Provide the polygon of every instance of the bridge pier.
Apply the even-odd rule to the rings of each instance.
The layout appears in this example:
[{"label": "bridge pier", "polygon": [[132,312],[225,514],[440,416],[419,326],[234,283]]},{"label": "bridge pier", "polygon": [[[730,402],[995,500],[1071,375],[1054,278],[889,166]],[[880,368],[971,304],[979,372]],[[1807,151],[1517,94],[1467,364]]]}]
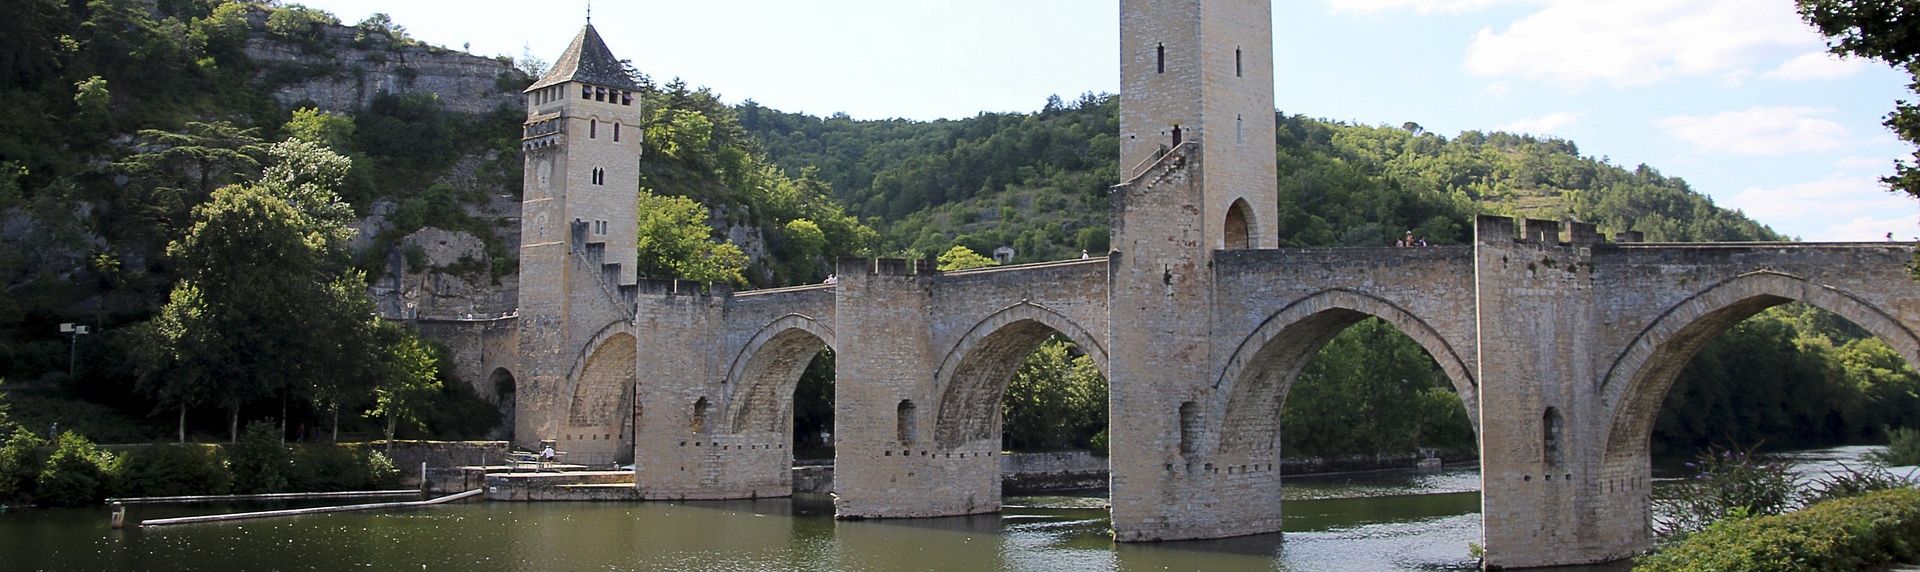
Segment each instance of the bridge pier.
[{"label": "bridge pier", "polygon": [[[1559,222],[1528,220],[1518,229],[1511,218],[1481,216],[1476,225],[1475,275],[1478,310],[1483,521],[1487,568],[1518,568],[1603,562],[1629,557],[1646,544],[1645,489],[1609,487],[1617,477],[1633,472],[1622,465],[1604,466],[1600,457],[1607,419],[1595,393],[1597,376],[1594,370],[1596,307],[1592,249],[1598,240],[1590,225],[1573,223],[1570,242],[1562,243]],[[1645,475],[1647,465],[1642,457],[1637,474]],[[1637,497],[1636,505],[1616,497]]]},{"label": "bridge pier", "polygon": [[932,339],[931,281],[936,274],[927,260],[841,260],[836,311],[839,328],[835,402],[835,463],[836,515],[846,519],[944,516],[996,512],[1000,509],[999,444],[997,437],[942,447],[936,440],[937,405],[934,390],[936,356]]}]

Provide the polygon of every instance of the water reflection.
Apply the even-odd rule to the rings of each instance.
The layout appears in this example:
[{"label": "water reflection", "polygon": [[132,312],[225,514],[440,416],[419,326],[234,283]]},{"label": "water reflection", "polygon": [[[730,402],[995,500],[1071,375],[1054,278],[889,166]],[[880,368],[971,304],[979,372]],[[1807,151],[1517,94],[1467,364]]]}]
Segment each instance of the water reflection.
[{"label": "water reflection", "polygon": [[[351,568],[450,570],[847,570],[1004,570],[1050,572],[1082,570],[1232,570],[1341,571],[1471,569],[1466,547],[1480,538],[1478,476],[1470,467],[1430,473],[1401,472],[1286,478],[1285,533],[1219,540],[1116,545],[1109,538],[1105,498],[1100,495],[1011,497],[1003,514],[939,519],[834,521],[829,497],[685,503],[469,504],[397,513],[351,513],[272,520],[119,531],[108,530],[106,509],[32,510],[0,514],[0,569],[158,570],[246,569],[335,570]],[[1819,477],[1821,470],[1856,461],[1868,448],[1843,448],[1800,453],[1801,473]],[[135,519],[222,512],[232,507],[142,507],[134,508]],[[1625,564],[1590,569],[1625,570]]]}]

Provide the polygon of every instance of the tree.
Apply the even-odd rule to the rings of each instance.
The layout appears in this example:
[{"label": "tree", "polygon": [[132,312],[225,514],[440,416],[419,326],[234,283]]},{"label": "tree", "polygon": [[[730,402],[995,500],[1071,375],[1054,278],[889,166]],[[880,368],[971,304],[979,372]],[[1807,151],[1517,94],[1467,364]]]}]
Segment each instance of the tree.
[{"label": "tree", "polygon": [[954,271],[998,265],[994,259],[983,256],[964,245],[955,245],[937,257],[937,269],[941,271]]},{"label": "tree", "polygon": [[259,172],[261,156],[266,152],[255,128],[242,128],[225,121],[189,122],[179,132],[145,128],[137,133],[137,151],[112,165],[115,169],[130,176],[139,195],[129,201],[147,227],[151,237],[174,237],[187,222],[191,208],[204,202],[216,188],[250,179]]},{"label": "tree", "polygon": [[1044,342],[1026,358],[1009,383],[1002,401],[1005,445],[1014,449],[1053,449],[1088,445],[1093,436],[1107,427],[1107,382],[1090,357],[1077,353],[1071,342],[1056,338]]},{"label": "tree", "polygon": [[384,434],[390,448],[399,425],[403,421],[420,428],[422,409],[442,387],[438,379],[435,356],[428,345],[404,325],[395,322],[379,321],[373,326],[373,347],[380,350],[373,356],[366,373],[374,383],[375,407],[366,414],[370,417],[384,419]]},{"label": "tree", "polygon": [[698,203],[686,197],[660,196],[642,189],[637,198],[637,269],[640,275],[658,278],[675,278],[703,282],[745,283],[743,272],[747,261],[744,254],[736,245],[711,239],[712,230],[707,225],[706,210]]},{"label": "tree", "polygon": [[353,140],[355,127],[352,118],[348,116],[329,113],[312,108],[303,108],[294,111],[291,118],[283,128],[288,138],[319,144],[341,153],[349,150]]},{"label": "tree", "polygon": [[[1911,0],[1796,0],[1797,7],[1803,18],[1831,40],[1830,51],[1837,55],[1876,59],[1906,71],[1913,80],[1909,85],[1910,90],[1920,94],[1920,13]],[[1884,124],[1910,144],[1920,145],[1920,105],[1899,100]],[[1913,162],[1896,162],[1896,173],[1881,180],[1894,190],[1920,198],[1920,150],[1916,150]]]},{"label": "tree", "polygon": [[274,145],[268,152],[277,159],[256,184],[228,186],[214,192],[211,201],[194,209],[195,221],[184,237],[168,246],[168,256],[183,269],[183,277],[158,315],[142,329],[152,348],[139,357],[142,386],[167,408],[180,410],[182,439],[186,408],[217,402],[230,410],[230,438],[238,439],[239,408],[256,398],[279,397],[284,415],[286,402],[330,383],[351,363],[339,344],[353,343],[354,324],[365,320],[369,308],[349,303],[364,296],[364,279],[346,273],[345,243],[352,235],[350,210],[332,193],[350,167],[348,160],[313,143],[291,140]]}]

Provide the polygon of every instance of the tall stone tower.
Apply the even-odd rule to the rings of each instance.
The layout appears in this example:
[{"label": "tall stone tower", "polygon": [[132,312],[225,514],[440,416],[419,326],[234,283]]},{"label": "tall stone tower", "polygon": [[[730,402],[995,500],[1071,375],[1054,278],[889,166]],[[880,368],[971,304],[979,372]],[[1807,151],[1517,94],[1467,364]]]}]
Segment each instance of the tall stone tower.
[{"label": "tall stone tower", "polygon": [[1221,537],[1279,531],[1281,506],[1276,447],[1266,444],[1222,446],[1220,439],[1227,397],[1216,382],[1235,341],[1216,335],[1215,324],[1222,321],[1214,296],[1237,296],[1215,292],[1215,256],[1222,249],[1271,248],[1278,239],[1271,221],[1276,212],[1271,6],[1268,0],[1123,0],[1121,14],[1122,73],[1121,120],[1123,182],[1114,188],[1109,293],[1110,418],[1129,420],[1110,427],[1113,450],[1144,453],[1111,458],[1112,522],[1116,538],[1125,541]]},{"label": "tall stone tower", "polygon": [[1123,179],[1135,176],[1157,157],[1181,143],[1195,142],[1207,153],[1205,199],[1201,204],[1207,247],[1213,249],[1272,248],[1278,238],[1272,220],[1277,214],[1271,8],[1270,0],[1121,0],[1121,163]]},{"label": "tall stone tower", "polygon": [[[524,167],[519,302],[521,359],[515,437],[523,446],[544,439],[560,439],[568,450],[581,451],[584,446],[564,444],[572,440],[629,442],[632,436],[623,428],[633,392],[630,381],[620,390],[617,367],[590,364],[588,351],[606,347],[610,335],[631,330],[636,251],[636,200],[641,139],[642,103],[638,86],[590,23],[581,30],[546,75],[525,90],[527,113],[523,135]],[[614,387],[610,398],[604,388],[584,387],[583,382]],[[631,378],[633,356],[626,356],[625,377]]]}]

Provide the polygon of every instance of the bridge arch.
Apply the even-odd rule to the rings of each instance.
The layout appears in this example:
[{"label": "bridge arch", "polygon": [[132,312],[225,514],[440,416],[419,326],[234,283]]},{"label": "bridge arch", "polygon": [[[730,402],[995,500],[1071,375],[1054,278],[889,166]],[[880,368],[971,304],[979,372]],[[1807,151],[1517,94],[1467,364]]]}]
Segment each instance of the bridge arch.
[{"label": "bridge arch", "polygon": [[589,343],[584,357],[578,360],[568,378],[572,383],[568,413],[559,435],[539,437],[559,439],[562,450],[568,450],[572,461],[585,464],[624,462],[632,458],[632,419],[630,414],[636,383],[637,339],[618,324],[603,329]]},{"label": "bridge arch", "polygon": [[1920,366],[1920,335],[1877,305],[1833,286],[1817,284],[1801,276],[1766,270],[1743,274],[1711,285],[1666,310],[1636,335],[1600,378],[1598,392],[1609,416],[1604,452],[1609,462],[1647,457],[1651,431],[1669,389],[1689,361],[1711,341],[1740,322],[1768,308],[1796,301],[1810,304],[1840,316],[1869,331],[1901,355],[1911,365]]},{"label": "bridge arch", "polygon": [[727,415],[728,429],[734,433],[760,431],[783,434],[791,431],[791,416],[795,388],[811,360],[824,348],[834,346],[834,330],[811,317],[796,313],[781,316],[757,331],[734,357],[725,380],[729,399]]},{"label": "bridge arch", "polygon": [[500,431],[504,432],[504,438],[513,443],[518,409],[518,384],[512,371],[505,367],[497,367],[489,375],[485,389],[494,397],[493,401],[500,415],[501,423]]},{"label": "bridge arch", "polygon": [[1341,332],[1368,317],[1379,317],[1419,344],[1441,368],[1461,398],[1477,435],[1479,428],[1477,383],[1472,370],[1447,340],[1428,323],[1398,305],[1375,296],[1344,289],[1327,289],[1297,300],[1271,315],[1239,344],[1214,384],[1214,417],[1220,420],[1217,444],[1197,443],[1196,449],[1229,452],[1255,451],[1277,447],[1280,409],[1293,384],[1309,359]]},{"label": "bridge arch", "polygon": [[965,443],[998,438],[1001,400],[1011,378],[1026,357],[1051,335],[1057,333],[1068,338],[1097,365],[1103,376],[1107,375],[1108,357],[1102,341],[1071,319],[1048,307],[1024,301],[996,311],[973,326],[942,359],[935,375],[936,417],[934,436],[937,447],[952,449]]}]

